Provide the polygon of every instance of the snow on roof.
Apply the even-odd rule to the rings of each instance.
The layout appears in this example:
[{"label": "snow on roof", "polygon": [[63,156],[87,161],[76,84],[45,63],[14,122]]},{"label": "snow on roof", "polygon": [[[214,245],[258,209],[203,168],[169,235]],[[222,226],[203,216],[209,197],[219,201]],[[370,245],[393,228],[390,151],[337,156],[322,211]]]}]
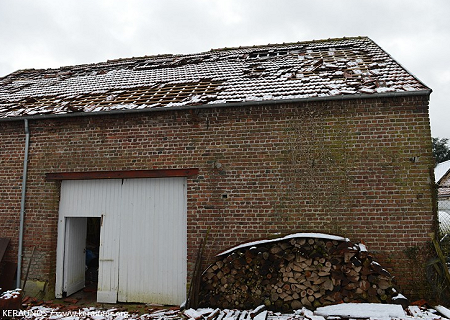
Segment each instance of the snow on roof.
[{"label": "snow on roof", "polygon": [[347,238],[342,237],[333,235],[318,233],[297,233],[293,234],[290,234],[283,237],[276,238],[270,239],[266,239],[255,241],[244,243],[219,253],[217,256],[225,255],[239,249],[244,248],[251,247],[262,244],[274,242],[296,238],[316,238],[332,240],[343,241],[349,242],[350,240]]},{"label": "snow on roof", "polygon": [[19,119],[23,117],[32,117],[102,112],[138,110],[149,110],[164,108],[202,106],[232,103],[254,103],[316,98],[323,98],[400,93],[407,94],[411,91],[429,93],[429,89],[403,68],[368,37],[356,37],[262,46],[219,49],[197,54],[149,56],[145,57],[113,60],[106,62],[41,70],[21,70],[0,79],[0,118]]},{"label": "snow on roof", "polygon": [[440,181],[444,176],[450,169],[450,160],[447,160],[436,165],[435,170],[434,168],[435,182],[437,183],[441,182]]}]

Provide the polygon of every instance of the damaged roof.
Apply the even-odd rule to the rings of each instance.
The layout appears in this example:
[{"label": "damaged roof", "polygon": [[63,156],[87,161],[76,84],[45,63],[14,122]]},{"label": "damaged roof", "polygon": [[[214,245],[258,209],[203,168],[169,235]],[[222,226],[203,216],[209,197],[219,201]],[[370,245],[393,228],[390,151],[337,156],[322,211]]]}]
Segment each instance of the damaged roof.
[{"label": "damaged roof", "polygon": [[345,98],[351,96],[369,96],[388,93],[430,93],[430,89],[409,73],[368,37],[355,37],[263,46],[216,49],[198,54],[162,55],[113,60],[100,63],[39,70],[21,70],[0,79],[0,119],[11,119],[89,113],[139,110],[143,111],[168,108],[217,105],[236,103],[269,103],[289,100]]}]

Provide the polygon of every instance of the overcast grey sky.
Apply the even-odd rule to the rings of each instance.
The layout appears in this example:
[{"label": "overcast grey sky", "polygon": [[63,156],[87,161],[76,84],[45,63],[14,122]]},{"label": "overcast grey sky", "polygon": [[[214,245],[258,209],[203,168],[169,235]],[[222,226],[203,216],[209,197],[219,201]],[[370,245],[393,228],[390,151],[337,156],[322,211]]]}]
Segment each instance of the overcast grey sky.
[{"label": "overcast grey sky", "polygon": [[99,62],[111,59],[168,53],[190,53],[201,52],[216,48],[290,42],[351,36],[368,36],[378,44],[409,71],[433,90],[430,103],[431,128],[433,136],[450,138],[450,113],[448,98],[450,82],[450,0],[315,0],[311,1],[295,0],[168,0],[161,1],[145,0],[114,1],[110,0],[0,0],[0,78],[19,69],[34,68],[55,68],[68,65]]}]

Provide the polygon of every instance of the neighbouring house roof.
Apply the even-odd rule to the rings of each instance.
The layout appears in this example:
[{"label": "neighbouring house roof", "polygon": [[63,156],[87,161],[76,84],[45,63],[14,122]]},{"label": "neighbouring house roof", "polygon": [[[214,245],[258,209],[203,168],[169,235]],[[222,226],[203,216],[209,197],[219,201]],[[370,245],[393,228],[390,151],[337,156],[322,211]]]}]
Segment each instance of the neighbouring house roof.
[{"label": "neighbouring house roof", "polygon": [[434,168],[435,181],[437,185],[438,183],[438,197],[441,198],[446,198],[450,196],[450,181],[449,177],[450,171],[450,160],[447,160],[436,165],[435,170]]},{"label": "neighbouring house roof", "polygon": [[248,47],[217,49],[198,54],[162,55],[113,60],[100,63],[39,70],[20,70],[0,79],[0,119],[8,120],[76,114],[158,109],[229,104],[256,103],[304,99],[325,99],[394,94],[431,93],[430,89],[409,73],[368,37],[355,37],[283,44]]},{"label": "neighbouring house roof", "polygon": [[442,178],[449,172],[450,168],[450,160],[448,160],[437,164],[434,170],[435,180],[435,182],[439,184]]}]

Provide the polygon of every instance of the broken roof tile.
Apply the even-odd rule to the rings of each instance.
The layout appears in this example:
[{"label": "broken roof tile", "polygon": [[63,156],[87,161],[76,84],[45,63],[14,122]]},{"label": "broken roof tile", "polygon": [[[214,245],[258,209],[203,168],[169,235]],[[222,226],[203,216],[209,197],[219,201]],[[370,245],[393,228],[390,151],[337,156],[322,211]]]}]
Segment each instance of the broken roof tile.
[{"label": "broken roof tile", "polygon": [[301,99],[361,94],[374,95],[387,92],[408,93],[412,91],[431,91],[425,85],[411,75],[370,39],[366,37],[357,37],[303,42],[288,44],[219,49],[197,54],[148,56],[144,57],[112,60],[100,63],[41,70],[20,70],[0,79],[0,118],[12,118],[44,116],[50,113],[62,115],[75,112],[82,113],[116,110],[147,109],[229,103],[239,103],[266,100]]}]

